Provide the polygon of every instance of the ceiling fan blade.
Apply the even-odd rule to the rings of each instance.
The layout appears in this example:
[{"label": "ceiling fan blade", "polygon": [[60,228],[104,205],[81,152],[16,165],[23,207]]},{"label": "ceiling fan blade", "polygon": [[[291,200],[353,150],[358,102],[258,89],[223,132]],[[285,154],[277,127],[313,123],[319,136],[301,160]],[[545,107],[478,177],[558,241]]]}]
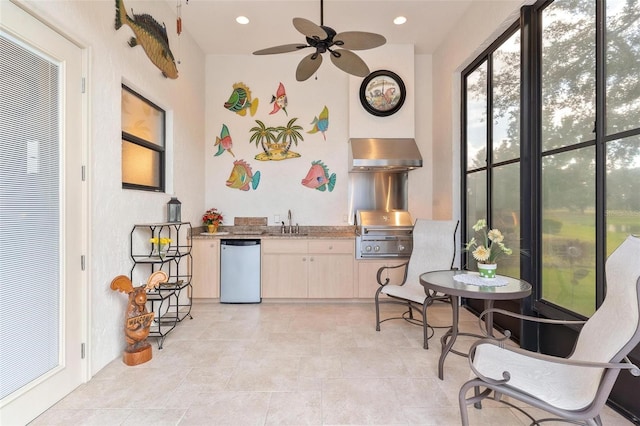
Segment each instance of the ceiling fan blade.
[{"label": "ceiling fan blade", "polygon": [[[342,47],[342,48],[352,50],[363,50],[370,49],[384,45],[387,39],[383,36],[375,33],[355,31],[349,31],[347,32],[341,32],[334,37],[334,42]],[[342,42],[343,44],[337,43]]]},{"label": "ceiling fan blade", "polygon": [[331,52],[331,60],[338,68],[350,74],[362,77],[367,76],[370,72],[369,68],[363,60],[357,55],[349,50],[341,49],[336,49]]},{"label": "ceiling fan blade", "polygon": [[295,17],[297,18],[293,18],[293,25],[299,32],[307,37],[312,38],[317,38],[324,41],[328,36],[324,29],[314,23],[313,22],[303,18],[299,18]]},{"label": "ceiling fan blade", "polygon": [[272,47],[259,50],[253,52],[254,55],[264,55],[284,53],[300,50],[310,46],[303,44],[298,43],[294,44],[289,44],[277,46]]},{"label": "ceiling fan blade", "polygon": [[297,68],[296,73],[296,81],[305,81],[315,73],[320,66],[322,62],[322,55],[317,52],[314,52],[301,60]]}]

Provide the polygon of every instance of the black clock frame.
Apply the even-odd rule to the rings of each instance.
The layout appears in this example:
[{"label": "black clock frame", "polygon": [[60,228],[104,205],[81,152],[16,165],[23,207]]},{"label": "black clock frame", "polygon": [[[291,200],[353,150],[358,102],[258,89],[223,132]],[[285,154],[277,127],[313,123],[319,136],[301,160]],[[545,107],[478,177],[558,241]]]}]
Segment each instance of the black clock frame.
[{"label": "black clock frame", "polygon": [[[406,98],[406,88],[402,79],[394,72],[387,70],[378,70],[371,73],[363,79],[360,87],[359,96],[361,104],[366,111],[373,115],[382,117],[391,115],[400,110],[404,103]],[[387,77],[395,82],[400,92],[400,97],[397,103],[392,108],[385,110],[381,110],[377,109],[368,102],[366,95],[366,89],[369,83],[374,79],[381,76]]]}]

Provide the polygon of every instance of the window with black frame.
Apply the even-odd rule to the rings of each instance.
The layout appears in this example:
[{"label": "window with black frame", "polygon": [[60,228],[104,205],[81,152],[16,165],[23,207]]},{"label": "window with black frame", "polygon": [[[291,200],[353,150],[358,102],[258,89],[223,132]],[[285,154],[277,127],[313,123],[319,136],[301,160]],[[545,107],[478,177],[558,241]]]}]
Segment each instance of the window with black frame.
[{"label": "window with black frame", "polygon": [[[549,318],[582,319],[592,316],[606,296],[605,262],[607,258],[629,234],[640,234],[640,72],[640,2],[628,0],[540,0],[531,6],[523,7],[520,19],[522,30],[521,66],[515,57],[497,61],[499,49],[509,51],[510,30],[495,42],[464,71],[462,77],[462,198],[464,231],[471,236],[471,228],[478,219],[486,216],[492,227],[506,227],[505,218],[511,213],[526,253],[518,270],[505,271],[501,263],[500,272],[525,279],[533,285],[530,313]],[[522,333],[527,347],[546,353],[566,356],[571,350],[576,331],[543,325]],[[622,375],[610,398],[632,417],[640,415],[640,400],[627,398],[637,386]],[[631,362],[640,362],[640,346],[630,353]]]},{"label": "window with black frame", "polygon": [[[471,227],[480,219],[486,219],[491,227],[500,229],[505,237],[505,242],[516,254],[520,251],[520,111],[520,33],[517,27],[513,28],[468,69],[463,82],[465,107],[464,114],[465,157],[463,161],[465,177],[464,205],[465,215],[465,241],[475,234]],[[501,257],[500,274],[519,277],[519,255]],[[465,264],[466,269],[475,269],[475,259],[467,253]]]},{"label": "window with black frame", "polygon": [[126,86],[122,85],[122,187],[129,189],[135,189],[162,192],[165,188],[164,174],[165,158],[165,111],[156,105]]}]

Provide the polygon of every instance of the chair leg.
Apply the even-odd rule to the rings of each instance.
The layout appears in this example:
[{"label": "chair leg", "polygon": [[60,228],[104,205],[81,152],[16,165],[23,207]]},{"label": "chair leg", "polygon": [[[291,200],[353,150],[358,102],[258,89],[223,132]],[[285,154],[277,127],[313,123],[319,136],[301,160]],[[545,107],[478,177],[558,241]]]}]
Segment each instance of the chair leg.
[{"label": "chair leg", "polygon": [[376,331],[380,331],[380,318],[379,299],[379,295],[382,288],[381,286],[376,292],[375,297],[376,320]]},{"label": "chair leg", "polygon": [[459,407],[461,418],[461,422],[462,426],[469,426],[468,412],[466,396],[467,393],[470,388],[473,387],[473,383],[471,381],[464,383],[459,392]]},{"label": "chair leg", "polygon": [[425,299],[425,303],[423,303],[422,313],[423,327],[423,337],[424,341],[423,346],[424,349],[429,349],[428,342],[428,335],[427,314],[427,304]]},{"label": "chair leg", "polygon": [[411,303],[409,302],[407,302],[407,306],[409,314],[409,319],[414,319],[413,313],[413,309]]}]

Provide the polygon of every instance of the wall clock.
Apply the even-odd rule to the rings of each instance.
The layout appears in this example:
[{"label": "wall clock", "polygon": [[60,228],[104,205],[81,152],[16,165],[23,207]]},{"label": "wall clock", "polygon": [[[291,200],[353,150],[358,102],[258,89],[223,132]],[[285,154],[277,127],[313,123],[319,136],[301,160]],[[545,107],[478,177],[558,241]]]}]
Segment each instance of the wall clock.
[{"label": "wall clock", "polygon": [[365,110],[376,116],[388,116],[397,112],[402,106],[406,97],[406,89],[403,81],[396,73],[386,70],[377,70],[365,77],[360,87],[360,101]]}]

